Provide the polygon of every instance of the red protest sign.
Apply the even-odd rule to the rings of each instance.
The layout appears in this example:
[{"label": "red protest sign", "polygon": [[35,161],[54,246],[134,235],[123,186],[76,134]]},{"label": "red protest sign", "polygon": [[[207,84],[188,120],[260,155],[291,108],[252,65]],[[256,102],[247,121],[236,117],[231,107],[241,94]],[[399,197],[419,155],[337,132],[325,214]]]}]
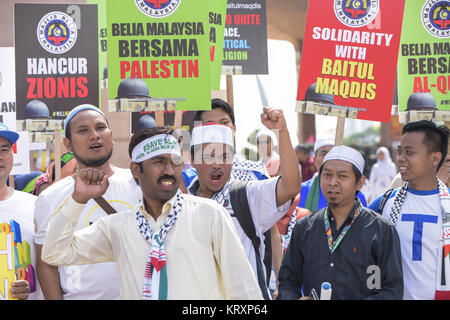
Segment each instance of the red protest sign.
[{"label": "red protest sign", "polygon": [[301,112],[323,114],[377,121],[390,122],[392,103],[404,5],[404,0],[310,0],[308,9],[300,71],[296,110]]}]

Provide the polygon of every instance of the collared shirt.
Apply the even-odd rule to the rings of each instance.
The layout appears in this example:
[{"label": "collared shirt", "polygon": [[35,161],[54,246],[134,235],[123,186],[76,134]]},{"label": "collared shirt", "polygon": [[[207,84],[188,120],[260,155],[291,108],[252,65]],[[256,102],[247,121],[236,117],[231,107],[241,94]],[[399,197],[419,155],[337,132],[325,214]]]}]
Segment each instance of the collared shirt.
[{"label": "collared shirt", "polygon": [[[168,299],[262,299],[258,284],[227,212],[211,200],[188,195],[184,195],[184,202],[177,220],[167,235],[165,241],[168,282]],[[125,211],[101,218],[87,228],[74,232],[74,227],[84,206],[76,202],[70,196],[58,209],[50,221],[42,255],[44,261],[56,265],[67,265],[115,261],[120,285],[121,299],[141,299],[146,261],[151,247],[141,234],[138,228],[135,211]],[[163,207],[162,213],[156,221],[138,205],[135,210],[141,209],[153,230],[158,232],[169,212],[176,197],[172,197]]]},{"label": "collared shirt", "polygon": [[[363,207],[361,212],[332,255],[329,248],[324,223],[324,209],[318,211],[305,217],[297,222],[279,273],[279,299],[297,299],[301,297],[301,287],[307,297],[314,288],[319,295],[322,282],[329,282],[332,287],[331,299],[401,299],[403,295],[403,286],[400,244],[398,235],[393,225],[375,212]],[[338,231],[334,219],[330,219],[333,241],[337,238],[342,228],[351,221],[355,210],[359,204],[358,200],[348,218]]]}]

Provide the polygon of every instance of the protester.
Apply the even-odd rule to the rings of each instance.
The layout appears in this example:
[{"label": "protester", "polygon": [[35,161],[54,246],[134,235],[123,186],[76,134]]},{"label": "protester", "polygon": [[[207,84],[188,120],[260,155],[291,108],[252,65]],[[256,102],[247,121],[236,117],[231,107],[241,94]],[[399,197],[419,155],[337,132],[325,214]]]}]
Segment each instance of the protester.
[{"label": "protester", "polygon": [[369,207],[374,210],[379,212],[396,226],[400,238],[404,279],[404,299],[411,300],[450,299],[450,263],[448,256],[450,245],[450,234],[445,230],[450,230],[450,199],[447,186],[437,177],[437,173],[446,159],[448,143],[449,130],[443,126],[438,127],[435,123],[425,120],[405,124],[397,151],[396,163],[402,180],[406,183],[401,187],[396,189],[385,197],[381,195],[372,202]]},{"label": "protester", "polygon": [[311,156],[308,148],[305,147],[300,145],[296,145],[295,150],[299,165],[301,166],[302,182],[304,182],[311,179],[313,176],[317,171],[314,164],[314,160]]},{"label": "protester", "polygon": [[[235,135],[236,130],[235,119],[233,110],[229,104],[223,100],[218,98],[212,99],[211,110],[203,111],[197,111],[193,121],[200,122],[203,124],[210,123],[217,123],[229,127]],[[232,176],[236,179],[243,181],[259,180],[268,179],[269,175],[264,166],[256,162],[244,159],[243,159],[235,152],[233,160]],[[188,187],[197,175],[196,168],[192,167],[183,171],[183,181],[185,186]],[[234,139],[233,140],[233,146],[235,146]]]},{"label": "protester", "polygon": [[279,279],[279,299],[298,299],[303,296],[309,297],[315,291],[320,295],[321,285],[325,282],[330,283],[332,288],[331,299],[402,299],[403,290],[401,256],[399,239],[395,227],[373,211],[363,207],[359,199],[355,197],[364,183],[365,178],[362,174],[364,167],[364,159],[357,150],[345,146],[335,146],[327,153],[319,170],[320,185],[328,203],[327,207],[305,217],[297,222],[280,270]]},{"label": "protester", "polygon": [[4,265],[6,270],[15,274],[14,281],[10,283],[12,279],[5,276],[2,280],[1,286],[7,290],[2,290],[1,300],[7,300],[10,298],[24,300],[28,298],[31,300],[37,300],[43,298],[39,282],[35,273],[36,260],[35,259],[35,248],[33,240],[34,227],[33,226],[33,213],[36,197],[28,193],[15,190],[7,185],[8,178],[13,167],[13,159],[14,157],[12,147],[19,137],[17,133],[9,130],[5,124],[0,123],[0,234],[2,234],[0,247],[2,248],[1,252],[2,258],[6,262]]},{"label": "protester", "polygon": [[131,211],[126,211],[100,219],[89,227],[75,232],[74,226],[87,202],[93,198],[103,195],[109,186],[108,175],[98,169],[90,169],[80,170],[75,178],[75,188],[51,220],[43,251],[43,259],[49,263],[63,265],[115,261],[119,276],[122,299],[262,299],[257,283],[228,213],[213,201],[184,194],[178,189],[181,178],[181,152],[177,139],[166,129],[154,128],[143,130],[132,136],[129,148],[129,153],[132,160],[130,168],[142,191],[143,197],[140,203]]},{"label": "protester", "polygon": [[279,160],[278,154],[275,150],[278,140],[275,132],[262,128],[264,129],[259,129],[255,136],[258,153],[259,158],[258,163],[266,167],[270,160],[277,158]]},{"label": "protester", "polygon": [[[320,185],[319,176],[317,172],[316,172],[313,177],[309,180],[302,183],[300,195],[300,202],[298,203],[298,207],[307,209],[311,212],[314,212],[323,208],[327,207],[327,201],[321,189]],[[327,154],[334,146],[334,139],[317,139],[314,145],[314,165],[318,171],[323,163],[324,158]],[[357,196],[361,202],[363,206],[367,206],[365,195],[360,191]]]},{"label": "protester", "polygon": [[379,195],[384,193],[389,187],[397,172],[396,165],[392,162],[389,150],[385,147],[379,147],[376,151],[377,161],[372,167],[370,173],[370,193],[368,201]]},{"label": "protester", "polygon": [[[86,206],[81,207],[78,213],[81,218],[74,223],[76,230],[85,228],[109,212],[131,209],[138,203],[140,192],[133,178],[129,169],[118,168],[110,163],[114,143],[108,120],[102,111],[93,105],[81,105],[71,110],[64,122],[65,136],[63,141],[67,150],[73,153],[77,161],[79,170],[93,168],[104,171],[109,178],[108,188],[102,198],[89,200]],[[42,284],[42,288],[46,299],[116,299],[120,298],[119,287],[116,269],[113,263],[107,263],[91,265],[55,267],[47,264],[41,260],[41,252],[47,232],[47,225],[50,218],[59,206],[63,204],[74,191],[74,180],[71,175],[52,184],[40,194],[36,202],[35,217],[37,231],[34,239],[37,249],[37,272]]]},{"label": "protester", "polygon": [[[264,239],[263,233],[270,229],[286,212],[290,205],[290,201],[298,191],[301,179],[284,116],[281,110],[269,108],[265,108],[261,118],[262,123],[270,130],[279,130],[279,144],[281,163],[281,176],[267,180],[257,181],[251,181],[244,185],[231,176],[234,151],[233,134],[232,130],[226,126],[215,124],[209,124],[194,128],[191,145],[192,155],[192,164],[198,172],[198,176],[191,184],[188,189],[189,193],[202,197],[213,199],[226,208],[232,217],[235,226],[256,276],[264,298],[268,300],[268,294],[266,286],[266,272],[263,267]],[[248,225],[252,226],[253,231],[249,232]],[[246,223],[239,217],[245,217]],[[247,235],[253,233],[252,238]]]}]

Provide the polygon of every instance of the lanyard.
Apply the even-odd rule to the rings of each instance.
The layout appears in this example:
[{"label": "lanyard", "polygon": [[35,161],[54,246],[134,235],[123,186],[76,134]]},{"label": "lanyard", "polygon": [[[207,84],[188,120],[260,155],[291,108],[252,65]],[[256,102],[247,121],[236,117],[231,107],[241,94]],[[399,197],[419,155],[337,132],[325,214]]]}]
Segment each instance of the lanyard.
[{"label": "lanyard", "polygon": [[341,233],[339,235],[337,239],[333,242],[332,234],[331,229],[330,223],[328,217],[328,207],[326,207],[324,214],[325,231],[327,236],[328,244],[331,254],[333,254],[335,250],[338,246],[355,221],[359,215],[361,211],[361,204],[356,208],[352,221],[346,226],[345,226]]}]

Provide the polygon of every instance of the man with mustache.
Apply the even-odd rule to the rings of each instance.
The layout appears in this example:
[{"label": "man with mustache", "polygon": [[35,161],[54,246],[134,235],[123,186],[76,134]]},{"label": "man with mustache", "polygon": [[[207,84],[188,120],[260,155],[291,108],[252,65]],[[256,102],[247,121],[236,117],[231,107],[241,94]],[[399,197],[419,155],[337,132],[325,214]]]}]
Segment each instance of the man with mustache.
[{"label": "man with mustache", "polygon": [[75,232],[73,223],[79,219],[79,213],[90,199],[102,195],[108,188],[108,176],[104,171],[91,168],[79,171],[75,178],[75,188],[50,221],[49,228],[42,254],[45,261],[55,265],[94,263],[116,261],[122,299],[262,299],[257,283],[228,213],[214,201],[184,194],[179,189],[182,168],[181,153],[177,139],[166,128],[148,128],[134,134],[128,147],[131,160],[130,168],[142,191],[142,201],[133,209],[100,219],[89,227]]},{"label": "man with mustache", "polygon": [[251,215],[251,222],[254,227],[255,233],[252,239],[245,233],[244,229],[236,216],[236,203],[232,202],[232,190],[239,185],[239,181],[231,177],[234,151],[233,132],[229,127],[213,123],[194,128],[192,135],[191,147],[192,163],[198,174],[189,187],[187,192],[201,197],[213,199],[226,208],[233,220],[235,226],[257,279],[264,298],[270,299],[266,285],[266,273],[263,266],[263,259],[265,250],[263,233],[270,229],[288,210],[292,199],[298,192],[301,180],[295,153],[293,149],[283,112],[279,109],[265,108],[260,118],[262,122],[269,130],[279,130],[279,143],[281,166],[281,176],[266,180],[248,182],[243,188],[247,199],[239,199],[243,205],[247,205]]},{"label": "man with mustache", "polygon": [[356,197],[365,182],[363,174],[364,160],[359,152],[347,146],[335,146],[327,153],[319,170],[320,185],[328,206],[297,221],[279,272],[279,299],[286,300],[298,299],[303,296],[314,296],[314,291],[320,294],[322,284],[327,281],[331,286],[331,295],[327,299],[338,300],[375,299],[402,299],[403,286],[400,243],[395,227],[375,212],[362,206],[361,201]]},{"label": "man with mustache", "polygon": [[[92,265],[55,267],[47,264],[41,260],[41,251],[47,231],[47,225],[50,218],[56,210],[74,190],[74,179],[71,175],[54,183],[42,192],[36,201],[35,218],[37,232],[34,239],[37,249],[37,273],[43,283],[42,288],[46,299],[119,299],[120,295],[117,274],[114,264],[107,263]],[[108,120],[103,112],[95,106],[89,105],[80,105],[70,112],[65,121],[65,133],[64,144],[67,150],[73,152],[78,164],[78,170],[93,168],[101,170],[108,175],[109,186],[102,198],[104,202],[109,203],[115,211],[120,211],[133,208],[139,201],[139,190],[133,178],[129,169],[118,168],[110,163],[114,143]],[[76,224],[76,231],[87,227],[101,217],[107,215],[104,208],[91,198],[86,206],[80,209],[80,218]],[[102,201],[101,197],[97,201]]]}]

